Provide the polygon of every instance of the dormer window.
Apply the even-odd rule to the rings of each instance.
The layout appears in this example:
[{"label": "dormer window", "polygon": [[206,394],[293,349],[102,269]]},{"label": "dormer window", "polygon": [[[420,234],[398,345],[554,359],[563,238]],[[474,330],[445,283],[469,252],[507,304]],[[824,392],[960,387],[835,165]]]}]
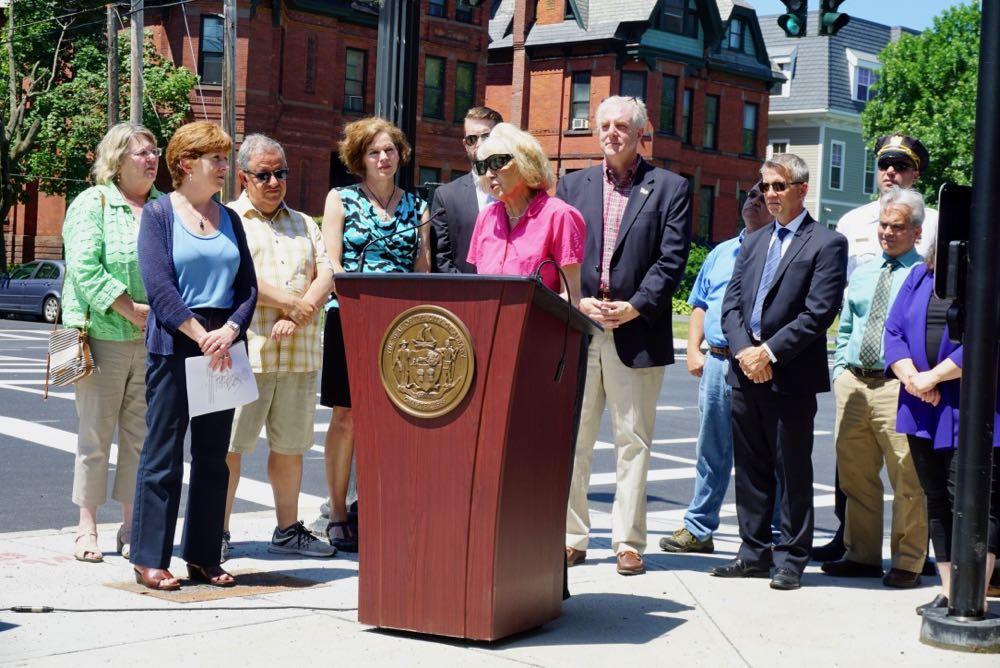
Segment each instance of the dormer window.
[{"label": "dormer window", "polygon": [[846,53],[849,69],[851,97],[854,101],[866,102],[874,97],[873,85],[878,81],[878,72],[882,67],[876,55],[857,51],[847,48]]},{"label": "dormer window", "polygon": [[737,18],[732,18],[729,23],[728,49],[740,51],[743,49],[744,41],[744,24],[742,20]]},{"label": "dormer window", "polygon": [[696,0],[661,0],[656,20],[656,27],[661,30],[672,33],[694,38],[698,38],[698,9]]}]

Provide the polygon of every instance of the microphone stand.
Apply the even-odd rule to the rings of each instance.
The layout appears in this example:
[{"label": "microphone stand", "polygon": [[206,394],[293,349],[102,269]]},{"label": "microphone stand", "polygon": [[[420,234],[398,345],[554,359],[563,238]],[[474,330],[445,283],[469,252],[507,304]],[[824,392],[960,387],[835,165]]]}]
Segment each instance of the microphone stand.
[{"label": "microphone stand", "polygon": [[417,230],[422,227],[429,224],[447,211],[443,208],[436,210],[426,221],[419,222],[419,224],[407,227],[382,236],[371,239],[363,246],[359,258],[358,273],[363,273],[364,263],[367,250],[376,242],[380,242],[412,230]]}]

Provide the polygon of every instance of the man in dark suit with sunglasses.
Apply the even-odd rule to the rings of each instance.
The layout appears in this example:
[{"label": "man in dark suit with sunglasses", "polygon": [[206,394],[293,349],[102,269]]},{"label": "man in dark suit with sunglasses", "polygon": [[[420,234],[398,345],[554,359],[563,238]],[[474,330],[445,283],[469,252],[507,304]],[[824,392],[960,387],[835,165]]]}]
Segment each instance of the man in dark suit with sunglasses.
[{"label": "man in dark suit with sunglasses", "polygon": [[597,108],[595,119],[604,160],[598,165],[565,176],[558,184],[557,195],[580,211],[587,224],[584,265],[581,269],[581,310],[605,328],[589,345],[585,384],[568,511],[566,545],[568,565],[581,564],[586,557],[590,526],[587,494],[594,448],[605,404],[610,412],[617,463],[616,493],[612,511],[611,544],[617,558],[617,572],[626,576],[645,572],[643,555],[646,545],[646,482],[657,402],[666,365],[673,363],[672,296],[684,272],[690,241],[690,203],[688,183],[683,177],[648,163],[637,154],[647,123],[647,110],[641,99],[611,96]]},{"label": "man in dark suit with sunglasses", "polygon": [[[477,176],[471,170],[466,174],[440,187],[434,192],[432,211],[445,210],[432,223],[432,238],[434,271],[442,273],[476,273],[476,267],[467,262],[469,244],[480,209],[496,200],[490,194],[479,188]],[[476,158],[476,151],[495,125],[503,121],[502,116],[494,110],[487,107],[472,107],[465,116],[463,144],[471,164]]]},{"label": "man in dark suit with sunglasses", "polygon": [[[742,245],[723,302],[723,329],[732,357],[728,380],[733,389],[732,403],[737,517],[742,543],[735,559],[710,571],[713,576],[733,578],[769,577],[772,564],[777,568],[771,578],[772,589],[797,589],[810,554],[814,521],[812,455],[816,394],[830,390],[826,332],[838,313],[846,283],[847,239],[813,220],[803,206],[810,176],[805,161],[793,154],[779,154],[763,163],[761,189],[775,223],[749,235]],[[781,489],[781,535],[776,543],[772,537],[771,520],[779,480]]]}]

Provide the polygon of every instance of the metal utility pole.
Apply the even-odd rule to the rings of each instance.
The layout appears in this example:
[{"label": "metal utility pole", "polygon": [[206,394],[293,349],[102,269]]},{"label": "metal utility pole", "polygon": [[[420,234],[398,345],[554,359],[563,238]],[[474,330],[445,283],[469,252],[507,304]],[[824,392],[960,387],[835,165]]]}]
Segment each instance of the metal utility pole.
[{"label": "metal utility pole", "polygon": [[131,48],[130,123],[141,125],[143,120],[142,116],[143,88],[142,74],[143,58],[144,0],[131,0],[131,37],[130,44]]},{"label": "metal utility pole", "polygon": [[[403,132],[413,148],[413,156],[416,152],[416,87],[419,52],[420,0],[384,0],[379,10],[375,108],[375,114],[396,124]],[[400,166],[397,176],[397,181],[403,189],[409,189],[415,185],[413,159],[408,164]]]},{"label": "metal utility pole", "polygon": [[1000,617],[988,614],[985,601],[987,537],[989,532],[989,506],[996,398],[1000,317],[1000,234],[996,227],[993,214],[1000,206],[1000,130],[1000,87],[995,86],[1000,74],[1000,1],[982,2],[973,184],[965,306],[966,321],[959,421],[959,445],[955,454],[957,471],[952,548],[951,584],[947,614],[940,610],[929,610],[924,613],[920,640],[931,645],[964,651],[1000,653]]},{"label": "metal utility pole", "polygon": [[237,7],[236,0],[224,0],[223,9],[223,38],[222,105],[222,128],[233,140],[233,145],[230,151],[229,160],[230,168],[227,173],[222,195],[223,201],[228,202],[233,200],[237,197],[236,180],[236,154],[235,150],[236,136],[236,71]]},{"label": "metal utility pole", "polygon": [[106,9],[107,55],[107,77],[108,99],[107,112],[109,129],[119,122],[119,93],[118,78],[119,74],[118,61],[118,34],[115,11],[113,4],[107,4]]}]

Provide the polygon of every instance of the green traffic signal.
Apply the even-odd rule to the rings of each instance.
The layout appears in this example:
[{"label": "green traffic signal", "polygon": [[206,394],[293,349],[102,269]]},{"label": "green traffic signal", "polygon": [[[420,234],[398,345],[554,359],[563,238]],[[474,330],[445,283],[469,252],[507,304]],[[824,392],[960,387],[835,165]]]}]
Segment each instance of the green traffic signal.
[{"label": "green traffic signal", "polygon": [[799,38],[806,36],[806,26],[807,20],[808,4],[806,0],[781,0],[787,9],[787,13],[780,16],[777,21],[780,28],[781,27],[788,37]]},{"label": "green traffic signal", "polygon": [[819,34],[831,36],[836,35],[838,31],[848,23],[850,18],[847,14],[836,11],[845,0],[821,0],[820,5],[819,30]]}]

